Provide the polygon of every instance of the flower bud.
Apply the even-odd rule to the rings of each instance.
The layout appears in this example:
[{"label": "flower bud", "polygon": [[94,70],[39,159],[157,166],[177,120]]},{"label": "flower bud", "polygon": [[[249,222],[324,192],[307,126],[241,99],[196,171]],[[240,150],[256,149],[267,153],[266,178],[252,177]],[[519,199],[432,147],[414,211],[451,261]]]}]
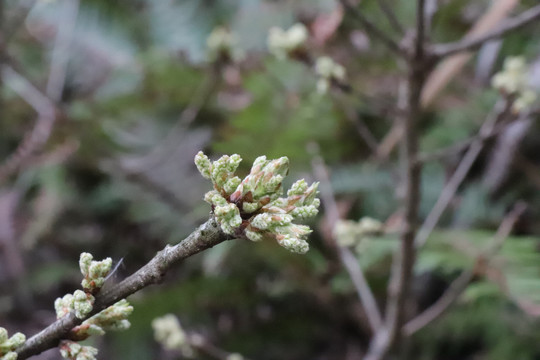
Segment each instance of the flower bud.
[{"label": "flower bud", "polygon": [[195,159],[195,163],[199,171],[204,178],[210,179],[211,175],[212,167],[212,165],[208,157],[201,151],[200,151],[196,154]]},{"label": "flower bud", "polygon": [[277,237],[278,243],[285,248],[293,252],[301,254],[305,254],[309,249],[309,245],[306,241],[301,239],[295,238],[289,235],[283,235]]},{"label": "flower bud", "polygon": [[75,317],[82,319],[92,311],[95,298],[90,294],[88,294],[80,290],[76,290],[73,295],[73,308],[75,311]]},{"label": "flower bud", "polygon": [[73,305],[74,299],[72,294],[66,294],[65,296],[61,298],[57,298],[54,303],[55,310],[57,315],[57,319],[59,319],[63,317],[68,314],[74,309]]}]

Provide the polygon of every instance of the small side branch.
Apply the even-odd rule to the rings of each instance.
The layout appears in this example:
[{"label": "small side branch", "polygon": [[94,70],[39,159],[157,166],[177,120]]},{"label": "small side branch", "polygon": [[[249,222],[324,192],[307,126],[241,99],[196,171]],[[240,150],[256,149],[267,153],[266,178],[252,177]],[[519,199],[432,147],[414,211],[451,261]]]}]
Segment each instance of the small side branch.
[{"label": "small side branch", "polygon": [[[340,261],[349,275],[364,309],[373,333],[375,333],[382,327],[382,317],[373,293],[358,262],[350,250],[338,245],[338,254]],[[325,214],[328,223],[332,229],[339,219],[339,212],[331,186],[329,176],[323,160],[319,155],[315,155],[312,161],[312,165],[316,178],[320,181],[321,199],[325,208]]]},{"label": "small side branch", "polygon": [[[451,284],[441,297],[432,305],[409,322],[404,326],[403,331],[405,336],[410,336],[439,318],[456,302],[466,289],[475,276],[475,268],[463,271]],[[512,211],[504,218],[495,235],[493,241],[490,245],[477,259],[476,264],[492,257],[500,248],[505,240],[510,234],[516,222],[525,210],[525,204],[519,203],[514,206]]]},{"label": "small side branch", "polygon": [[483,148],[484,142],[483,138],[492,133],[496,125],[508,112],[508,105],[506,101],[501,100],[495,105],[495,109],[484,123],[479,131],[479,135],[469,147],[466,153],[452,176],[442,191],[437,201],[423,223],[418,233],[414,244],[418,247],[423,246],[449,204],[454,197],[460,185],[463,181]]},{"label": "small side branch", "polygon": [[434,161],[449,157],[456,155],[470,147],[474,143],[478,141],[484,143],[502,132],[507,128],[506,124],[502,124],[502,125],[494,127],[492,131],[484,135],[478,134],[455,144],[430,152],[422,153],[418,155],[417,161],[422,164],[427,162]]},{"label": "small side branch", "polygon": [[465,270],[455,279],[441,297],[431,306],[414,318],[405,324],[403,331],[405,336],[410,336],[442,316],[458,299],[467,288],[474,276],[474,270]]},{"label": "small side branch", "polygon": [[[87,318],[140,290],[150,285],[160,282],[166,273],[173,265],[182,260],[214,246],[229,238],[222,232],[216,220],[212,217],[176,246],[167,246],[139,270],[112,288],[98,295],[92,313]],[[37,334],[28,339],[24,345],[17,350],[19,360],[24,360],[31,356],[36,355],[44,351],[57,346],[60,340],[65,339],[72,328],[82,323],[85,319],[76,318],[73,312],[58,320]]]},{"label": "small side branch", "polygon": [[377,2],[381,10],[385,15],[387,17],[388,21],[395,31],[399,34],[404,34],[405,30],[403,26],[397,18],[394,12],[391,7],[386,0],[378,0]]},{"label": "small side branch", "polygon": [[468,38],[455,42],[444,44],[433,45],[432,50],[432,54],[439,58],[445,57],[460,52],[467,51],[476,49],[486,42],[493,39],[501,37],[510,32],[525,26],[540,18],[540,5],[536,5],[530,9],[514,17],[503,22],[500,26],[485,34]]}]

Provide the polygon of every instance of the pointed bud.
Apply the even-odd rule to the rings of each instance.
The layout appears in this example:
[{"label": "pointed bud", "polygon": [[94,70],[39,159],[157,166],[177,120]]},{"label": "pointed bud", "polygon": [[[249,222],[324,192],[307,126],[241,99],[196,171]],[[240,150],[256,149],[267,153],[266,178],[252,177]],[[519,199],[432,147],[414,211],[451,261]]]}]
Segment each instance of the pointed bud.
[{"label": "pointed bud", "polygon": [[277,240],[279,244],[290,251],[300,254],[305,254],[309,249],[309,244],[304,240],[299,239],[293,237],[289,235],[278,235]]},{"label": "pointed bud", "polygon": [[246,228],[245,233],[246,237],[250,240],[256,242],[260,241],[263,239],[263,235],[259,232],[247,229]]},{"label": "pointed bud", "polygon": [[288,191],[287,194],[288,196],[301,195],[307,190],[308,186],[304,178],[295,182]]},{"label": "pointed bud", "polygon": [[262,230],[264,230],[268,228],[272,222],[272,216],[266,213],[262,213],[254,217],[251,221],[251,225],[256,228]]},{"label": "pointed bud", "polygon": [[241,182],[241,180],[239,177],[235,176],[227,181],[225,184],[223,188],[227,194],[231,194],[237,189]]},{"label": "pointed bud", "polygon": [[201,151],[199,151],[195,157],[195,163],[198,169],[202,176],[208,179],[212,178],[211,177],[212,165],[208,157]]}]

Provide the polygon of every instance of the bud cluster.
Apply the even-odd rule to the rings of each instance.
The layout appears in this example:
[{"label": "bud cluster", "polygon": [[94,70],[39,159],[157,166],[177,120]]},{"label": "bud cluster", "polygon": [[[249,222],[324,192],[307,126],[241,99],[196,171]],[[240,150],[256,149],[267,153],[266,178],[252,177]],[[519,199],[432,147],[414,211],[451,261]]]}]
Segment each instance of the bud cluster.
[{"label": "bud cluster", "polygon": [[269,31],[267,42],[268,49],[277,59],[283,60],[295,53],[302,50],[308,38],[308,30],[303,24],[297,23],[287,30],[276,27],[272,27]]},{"label": "bud cluster", "polygon": [[8,331],[4,328],[0,326],[0,360],[17,360],[17,353],[14,351],[25,343],[26,339],[25,335],[19,332],[16,333],[10,337],[8,335]]},{"label": "bud cluster", "polygon": [[90,318],[86,320],[80,325],[72,329],[71,332],[72,338],[79,340],[87,339],[90,336],[95,335],[99,336],[103,335],[108,331],[120,331],[127,330],[131,325],[127,318],[133,311],[133,307],[124,298],[116,303]]},{"label": "bud cluster", "polygon": [[81,283],[82,286],[85,291],[93,294],[97,293],[104,283],[107,275],[108,275],[111,269],[112,263],[112,258],[107,258],[101,261],[94,261],[92,255],[88,253],[82,253],[80,257],[79,264],[82,275],[83,274],[84,278]]},{"label": "bud cluster", "polygon": [[[81,272],[85,277],[81,283],[85,291],[77,290],[72,294],[67,294],[61,298],[56,298],[54,305],[58,320],[73,311],[76,317],[82,319],[86,317],[92,312],[95,299],[93,295],[99,292],[105,281],[107,276],[111,270],[112,262],[110,258],[100,261],[94,261],[92,255],[88,253],[82,253],[80,257],[79,264]],[[93,316],[71,330],[70,339],[79,341],[86,339],[92,335],[102,335],[109,330],[124,330],[130,327],[130,323],[126,318],[132,313],[133,308],[124,298],[113,305]],[[89,346],[83,346],[73,341],[63,341],[60,347],[61,354],[64,358],[72,360],[95,360],[98,350]]]},{"label": "bud cluster", "polygon": [[341,82],[345,80],[346,72],[344,67],[336,62],[328,56],[322,56],[317,59],[315,65],[315,71],[319,78],[317,85],[317,91],[322,94],[325,94],[328,90],[333,82]]},{"label": "bud cluster", "polygon": [[75,317],[82,319],[92,311],[95,298],[90,294],[84,292],[80,290],[76,290],[73,294],[66,294],[64,297],[56,299],[54,305],[57,316],[58,319],[66,315],[72,311],[75,311]]},{"label": "bud cluster", "polygon": [[239,49],[236,37],[227,29],[223,27],[216,27],[206,39],[208,56],[210,61],[216,61],[220,59],[226,59],[234,61],[239,61],[243,59],[244,55],[243,51]]},{"label": "bud cluster", "polygon": [[527,72],[527,67],[523,58],[521,57],[508,57],[504,63],[503,70],[494,75],[492,79],[492,86],[506,95],[514,97],[512,108],[517,113],[527,110],[533,104],[537,97],[537,95],[528,83]]},{"label": "bud cluster", "polygon": [[158,342],[167,350],[180,350],[184,357],[193,357],[194,352],[188,340],[188,336],[187,335],[181,326],[177,317],[172,314],[168,314],[161,317],[156,318],[152,321],[152,325],[154,332],[154,339]]},{"label": "bud cluster", "polygon": [[216,161],[212,162],[200,151],[195,158],[195,163],[202,175],[213,182],[214,190],[208,192],[204,197],[205,201],[211,204],[216,218],[224,232],[231,235],[242,237],[255,241],[266,239],[274,239],[282,246],[291,251],[302,254],[308,251],[309,246],[305,239],[311,230],[308,226],[293,224],[293,220],[302,220],[315,216],[318,212],[320,201],[316,198],[318,183],[314,183],[310,186],[303,180],[297,181],[287,193],[287,197],[280,197],[283,193],[282,182],[288,171],[289,161],[287,157],[271,160],[267,160],[265,156],[258,157],[254,162],[248,176],[241,180],[234,174],[241,160],[240,155],[224,156]]},{"label": "bud cluster", "polygon": [[65,340],[60,343],[60,352],[62,357],[66,359],[75,360],[95,360],[97,355],[98,351],[97,349],[91,346],[84,346],[77,343],[73,341]]},{"label": "bud cluster", "polygon": [[364,240],[371,236],[379,235],[384,232],[384,226],[380,221],[368,217],[364,217],[359,221],[345,220],[341,220],[337,222],[333,230],[334,237],[340,246],[360,246],[363,240]]}]

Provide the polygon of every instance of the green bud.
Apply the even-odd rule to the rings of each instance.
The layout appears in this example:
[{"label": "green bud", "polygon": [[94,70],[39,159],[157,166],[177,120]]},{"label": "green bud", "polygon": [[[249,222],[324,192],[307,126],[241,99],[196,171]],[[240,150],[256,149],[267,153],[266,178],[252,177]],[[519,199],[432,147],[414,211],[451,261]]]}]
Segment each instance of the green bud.
[{"label": "green bud", "polygon": [[246,237],[250,240],[256,242],[260,241],[263,239],[263,235],[259,232],[247,229],[246,228],[245,233]]},{"label": "green bud", "polygon": [[197,167],[197,168],[203,177],[209,179],[211,178],[212,165],[208,157],[201,151],[199,151],[195,157],[195,163]]},{"label": "green bud", "polygon": [[235,228],[239,227],[242,223],[242,219],[239,211],[235,204],[229,204],[224,205],[216,206],[214,210],[217,219],[221,226],[223,231],[228,234],[233,234]]},{"label": "green bud", "polygon": [[305,254],[309,249],[309,244],[304,240],[293,237],[289,235],[281,235],[277,237],[278,244],[292,252],[301,254]]},{"label": "green bud", "polygon": [[232,172],[228,171],[232,168],[230,157],[226,155],[224,155],[212,164],[212,171],[211,178],[213,182],[218,188],[222,188],[226,182],[230,177]]},{"label": "green bud", "polygon": [[73,295],[73,307],[75,311],[75,317],[82,319],[92,311],[95,298],[90,294],[88,294],[80,290],[76,290]]},{"label": "green bud", "polygon": [[264,165],[265,166],[268,162],[265,156],[260,156],[256,158],[252,166],[251,173],[249,174],[253,174],[260,171]]},{"label": "green bud", "polygon": [[261,230],[264,230],[268,228],[272,222],[272,218],[270,214],[266,213],[262,213],[254,217],[251,221],[251,226]]},{"label": "green bud", "polygon": [[101,336],[105,334],[105,333],[104,329],[99,326],[94,324],[90,324],[88,328],[86,330],[86,334],[94,336]]},{"label": "green bud", "polygon": [[55,310],[57,315],[58,320],[59,319],[70,313],[74,308],[73,305],[74,299],[72,294],[66,294],[65,296],[61,298],[57,298],[54,303]]},{"label": "green bud", "polygon": [[17,358],[17,353],[15,352],[9,352],[4,355],[4,356],[0,358],[2,360],[16,360]]},{"label": "green bud", "polygon": [[271,216],[271,225],[269,226],[276,227],[280,227],[290,225],[293,219],[292,215],[286,214],[275,214]]},{"label": "green bud", "polygon": [[248,218],[248,225],[244,228],[243,235],[254,242],[273,237],[284,246],[292,251],[300,253],[306,252],[309,247],[304,238],[312,231],[306,226],[292,224],[293,219],[304,219],[315,216],[318,212],[320,201],[316,198],[318,182],[308,186],[303,179],[295,182],[287,194],[287,198],[280,197],[283,192],[282,183],[289,170],[289,161],[287,157],[272,160],[268,160],[265,156],[260,156],[254,161],[249,174],[242,180],[234,174],[241,160],[239,155],[223,156],[209,166],[204,155],[200,152],[196,160],[199,164],[207,163],[202,167],[210,169],[210,177],[214,185],[214,190],[207,192],[204,197],[205,201],[213,205],[214,214],[223,232],[230,234],[239,234],[244,219]]},{"label": "green bud", "polygon": [[19,332],[16,332],[8,341],[8,342],[13,350],[21,346],[25,343],[26,339],[26,336],[23,334]]},{"label": "green bud", "polygon": [[96,360],[96,356],[98,352],[96,348],[89,346],[83,346],[75,342],[71,341],[66,341],[66,340],[61,343],[60,348],[60,353],[63,358],[71,360]]},{"label": "green bud", "polygon": [[302,206],[294,208],[291,213],[294,218],[301,219],[305,219],[313,217],[317,215],[318,211],[317,207],[316,207],[312,205],[307,205],[309,206]]},{"label": "green bud", "polygon": [[283,176],[279,175],[275,175],[268,181],[263,184],[265,192],[266,193],[271,193],[276,191],[280,187],[283,180]]},{"label": "green bud", "polygon": [[83,251],[80,256],[79,264],[81,272],[84,275],[88,274],[90,265],[93,259],[93,257],[90,253],[84,252]]},{"label": "green bud", "polygon": [[130,327],[130,323],[126,318],[133,312],[133,308],[127,300],[123,299],[83,322],[82,327],[88,326],[91,331],[104,333],[106,331],[111,331],[124,330]]},{"label": "green bud", "polygon": [[305,180],[303,179],[302,179],[295,182],[288,191],[287,194],[288,196],[301,195],[307,190],[308,186]]},{"label": "green bud", "polygon": [[8,333],[6,329],[2,327],[0,327],[0,344],[4,343],[8,338]]},{"label": "green bud", "polygon": [[237,169],[242,159],[239,154],[234,154],[230,156],[228,163],[228,170],[230,173],[234,173]]},{"label": "green bud", "polygon": [[260,207],[258,203],[256,203],[244,202],[242,205],[242,210],[247,213],[252,213],[259,209]]},{"label": "green bud", "polygon": [[107,258],[101,261],[94,261],[92,255],[88,253],[82,253],[79,262],[81,273],[85,276],[81,283],[82,287],[94,293],[102,287],[105,281],[105,277],[107,276],[111,269],[112,265],[112,258]]},{"label": "green bud", "polygon": [[241,179],[239,177],[235,176],[227,181],[224,186],[223,188],[227,194],[230,194],[234,192],[240,184],[241,183]]}]

